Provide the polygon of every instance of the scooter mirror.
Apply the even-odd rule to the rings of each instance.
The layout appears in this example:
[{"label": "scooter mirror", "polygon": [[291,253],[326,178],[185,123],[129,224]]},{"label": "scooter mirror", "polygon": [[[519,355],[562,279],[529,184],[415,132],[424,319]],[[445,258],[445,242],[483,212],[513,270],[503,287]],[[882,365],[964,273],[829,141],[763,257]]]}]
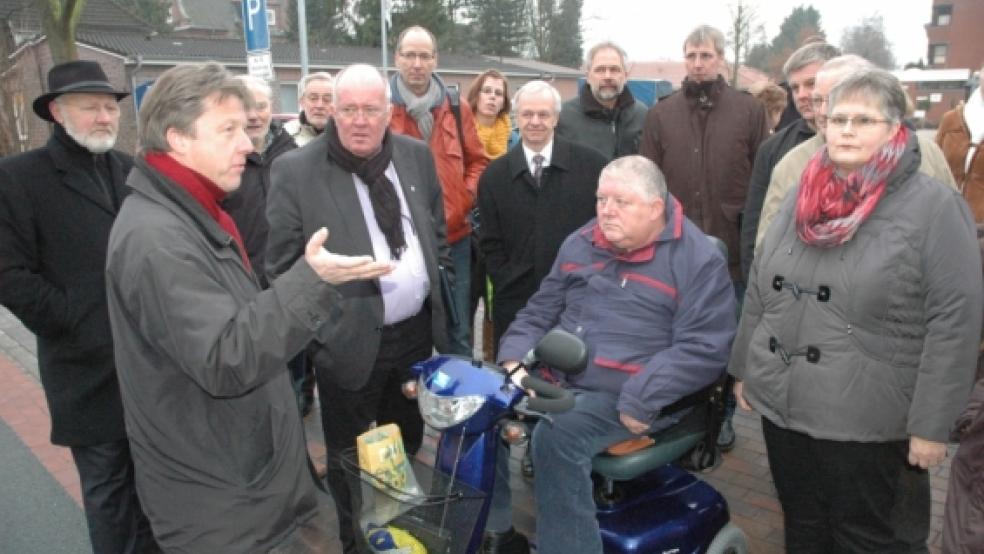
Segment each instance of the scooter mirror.
[{"label": "scooter mirror", "polygon": [[553,370],[557,370],[566,374],[573,375],[583,372],[587,364],[587,350],[583,341],[578,337],[561,329],[554,329],[547,333],[539,342],[534,351],[536,359]]}]

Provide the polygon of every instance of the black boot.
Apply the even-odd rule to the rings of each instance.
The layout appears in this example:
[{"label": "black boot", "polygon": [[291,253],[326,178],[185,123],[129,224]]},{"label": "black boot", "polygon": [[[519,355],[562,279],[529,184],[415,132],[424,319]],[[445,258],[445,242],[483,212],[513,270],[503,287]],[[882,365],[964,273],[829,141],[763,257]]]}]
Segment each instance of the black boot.
[{"label": "black boot", "polygon": [[530,554],[529,541],[524,535],[518,532],[512,527],[508,531],[502,532],[485,532],[480,552],[483,554]]}]

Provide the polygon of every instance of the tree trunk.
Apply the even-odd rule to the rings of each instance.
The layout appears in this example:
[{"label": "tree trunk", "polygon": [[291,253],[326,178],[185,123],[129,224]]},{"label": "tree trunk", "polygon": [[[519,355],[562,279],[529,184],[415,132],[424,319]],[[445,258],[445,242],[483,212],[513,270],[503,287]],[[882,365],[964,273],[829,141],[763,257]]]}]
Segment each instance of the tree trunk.
[{"label": "tree trunk", "polygon": [[85,0],[45,0],[41,5],[42,27],[47,38],[49,48],[54,63],[59,64],[79,58],[75,38],[76,27],[85,4]]}]

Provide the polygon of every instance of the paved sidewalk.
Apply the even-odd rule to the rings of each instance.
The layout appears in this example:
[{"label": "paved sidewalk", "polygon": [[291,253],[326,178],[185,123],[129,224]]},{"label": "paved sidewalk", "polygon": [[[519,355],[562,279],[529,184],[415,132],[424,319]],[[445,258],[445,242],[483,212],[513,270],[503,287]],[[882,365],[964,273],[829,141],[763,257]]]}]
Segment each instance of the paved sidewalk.
[{"label": "paved sidewalk", "polygon": [[[0,309],[0,417],[33,453],[37,464],[53,477],[76,503],[80,504],[78,479],[68,449],[51,445],[48,441],[50,422],[39,383],[34,338],[4,308]],[[783,553],[782,517],[769,472],[759,419],[750,414],[739,411],[734,420],[738,439],[736,449],[725,455],[722,465],[711,473],[700,476],[723,493],[729,504],[733,520],[749,536],[752,554]],[[534,519],[531,485],[519,475],[518,464],[521,449],[513,449],[511,464],[515,524],[521,530],[532,535]],[[945,464],[933,470],[931,481],[932,491],[932,510],[930,552],[940,553],[943,506],[949,472],[949,457]],[[323,468],[325,452],[319,417],[314,413],[304,421],[309,440],[309,448],[316,465]],[[18,531],[4,528],[0,538],[0,551],[9,554],[23,554],[5,547],[18,543],[6,535]],[[5,495],[0,501],[0,513],[19,503],[20,498]],[[430,434],[420,457],[425,459],[433,454],[434,435]],[[8,474],[11,468],[0,466],[0,480],[19,479],[17,475]],[[42,522],[53,527],[79,524],[76,520]],[[50,511],[53,520],[62,511]]]}]

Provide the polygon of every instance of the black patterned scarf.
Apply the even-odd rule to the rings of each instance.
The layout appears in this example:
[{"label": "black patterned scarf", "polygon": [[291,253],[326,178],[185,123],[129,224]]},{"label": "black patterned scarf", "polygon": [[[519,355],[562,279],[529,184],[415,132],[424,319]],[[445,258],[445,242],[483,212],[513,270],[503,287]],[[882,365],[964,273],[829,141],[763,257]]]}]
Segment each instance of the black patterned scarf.
[{"label": "black patterned scarf", "polygon": [[380,151],[369,158],[358,157],[343,147],[340,141],[334,119],[329,119],[325,132],[327,136],[328,156],[344,170],[357,176],[367,185],[375,219],[386,240],[391,252],[392,259],[399,260],[406,247],[406,240],[403,232],[400,202],[394,184],[386,177],[385,172],[391,161],[393,150],[390,129],[385,130]]}]

